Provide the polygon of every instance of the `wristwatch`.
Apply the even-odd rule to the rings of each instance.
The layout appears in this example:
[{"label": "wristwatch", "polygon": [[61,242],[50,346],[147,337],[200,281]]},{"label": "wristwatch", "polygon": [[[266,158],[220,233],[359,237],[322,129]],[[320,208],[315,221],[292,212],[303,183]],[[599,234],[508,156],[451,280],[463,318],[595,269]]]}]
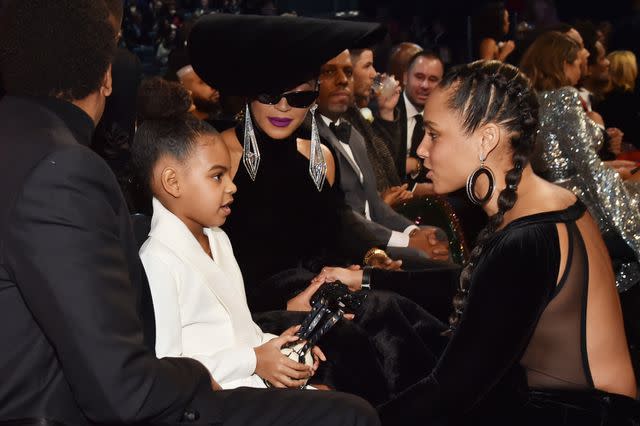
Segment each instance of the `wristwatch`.
[{"label": "wristwatch", "polygon": [[363,269],[362,281],[361,286],[362,289],[371,290],[371,277],[372,269],[374,269],[370,266],[365,266]]}]

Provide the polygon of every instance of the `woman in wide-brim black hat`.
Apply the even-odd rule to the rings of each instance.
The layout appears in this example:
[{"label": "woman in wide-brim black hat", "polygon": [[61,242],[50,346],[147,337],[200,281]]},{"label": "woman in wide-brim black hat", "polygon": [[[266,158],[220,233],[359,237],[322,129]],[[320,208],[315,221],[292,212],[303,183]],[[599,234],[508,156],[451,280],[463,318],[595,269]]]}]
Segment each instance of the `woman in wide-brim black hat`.
[{"label": "woman in wide-brim black hat", "polygon": [[[379,24],[290,17],[211,15],[202,18],[193,28],[188,45],[191,64],[202,79],[225,94],[246,97],[245,115],[237,127],[221,133],[231,152],[234,181],[238,188],[232,213],[225,226],[244,277],[248,304],[265,331],[275,331],[300,321],[304,314],[289,312],[302,310],[317,285],[308,285],[323,266],[361,263],[373,240],[357,220],[355,214],[345,203],[337,182],[336,169],[331,151],[321,144],[313,124],[311,134],[303,135],[299,128],[317,98],[319,71],[323,64],[346,49],[369,46],[385,35]],[[323,338],[321,345],[330,361],[316,376],[316,383],[324,383],[341,390],[357,393],[375,403],[380,403],[429,372],[443,343],[438,333],[445,327],[412,301],[392,293],[371,292],[353,323],[343,321]],[[445,268],[432,274],[432,288],[450,288],[455,285],[457,270]]]}]

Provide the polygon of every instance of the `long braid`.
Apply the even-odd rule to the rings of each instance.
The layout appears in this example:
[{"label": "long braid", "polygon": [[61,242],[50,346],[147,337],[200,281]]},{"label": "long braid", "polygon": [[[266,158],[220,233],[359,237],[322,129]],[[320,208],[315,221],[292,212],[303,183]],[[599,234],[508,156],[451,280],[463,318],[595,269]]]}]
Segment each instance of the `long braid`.
[{"label": "long braid", "polygon": [[490,217],[487,226],[480,232],[477,241],[461,274],[458,291],[453,300],[453,311],[449,319],[449,330],[445,333],[450,334],[458,325],[465,307],[470,289],[473,272],[486,244],[503,222],[504,216],[515,204],[518,198],[517,189],[524,169],[533,150],[538,120],[537,116],[538,106],[537,98],[528,80],[515,67],[496,61],[479,61],[452,69],[441,82],[441,87],[453,90],[448,105],[452,110],[460,112],[465,132],[470,135],[480,126],[491,122],[501,125],[511,135],[510,140],[512,150],[513,166],[505,175],[506,186],[498,196],[498,212]]}]

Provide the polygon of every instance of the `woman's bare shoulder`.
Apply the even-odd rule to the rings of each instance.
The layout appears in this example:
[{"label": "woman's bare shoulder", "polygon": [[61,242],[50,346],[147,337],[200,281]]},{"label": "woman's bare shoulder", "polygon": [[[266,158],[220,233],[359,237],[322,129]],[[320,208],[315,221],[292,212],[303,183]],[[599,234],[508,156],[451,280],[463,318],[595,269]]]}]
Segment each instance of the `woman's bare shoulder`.
[{"label": "woman's bare shoulder", "polygon": [[507,213],[503,226],[505,226],[510,222],[521,217],[542,213],[561,211],[573,206],[577,202],[577,197],[570,191],[554,184],[548,182],[536,176],[537,181],[535,187],[526,194],[518,197],[518,200],[512,210]]},{"label": "woman's bare shoulder", "polygon": [[239,141],[235,132],[235,128],[231,128],[224,131],[220,134],[228,149],[233,153],[238,152],[242,152],[242,146]]},{"label": "woman's bare shoulder", "polygon": [[229,151],[231,160],[231,173],[233,177],[236,174],[240,163],[243,151],[243,147],[237,137],[234,128],[231,128],[221,133],[220,135]]}]

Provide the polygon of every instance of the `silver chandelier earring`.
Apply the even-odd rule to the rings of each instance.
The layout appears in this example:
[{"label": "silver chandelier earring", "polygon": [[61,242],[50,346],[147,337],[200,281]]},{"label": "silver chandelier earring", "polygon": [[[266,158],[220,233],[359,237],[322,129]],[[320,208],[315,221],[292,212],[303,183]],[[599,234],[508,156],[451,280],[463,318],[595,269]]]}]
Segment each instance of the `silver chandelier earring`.
[{"label": "silver chandelier earring", "polygon": [[260,161],[260,154],[250,113],[249,106],[247,102],[245,112],[245,122],[243,148],[243,163],[249,175],[254,182],[255,180]]},{"label": "silver chandelier earring", "polygon": [[[466,185],[466,190],[468,198],[476,205],[482,205],[489,201],[493,194],[495,186],[495,180],[492,171],[484,165],[487,155],[482,153],[479,158],[480,160],[480,166],[468,177]],[[478,179],[481,175],[485,175],[487,177],[489,185],[488,190],[484,197],[480,198],[475,195],[475,187]]]},{"label": "silver chandelier earring", "polygon": [[309,162],[309,172],[314,183],[319,191],[322,190],[326,175],[327,170],[327,166],[322,149],[321,143],[318,130],[315,113],[317,109],[317,104],[310,108],[312,119],[311,138],[311,142]]}]

